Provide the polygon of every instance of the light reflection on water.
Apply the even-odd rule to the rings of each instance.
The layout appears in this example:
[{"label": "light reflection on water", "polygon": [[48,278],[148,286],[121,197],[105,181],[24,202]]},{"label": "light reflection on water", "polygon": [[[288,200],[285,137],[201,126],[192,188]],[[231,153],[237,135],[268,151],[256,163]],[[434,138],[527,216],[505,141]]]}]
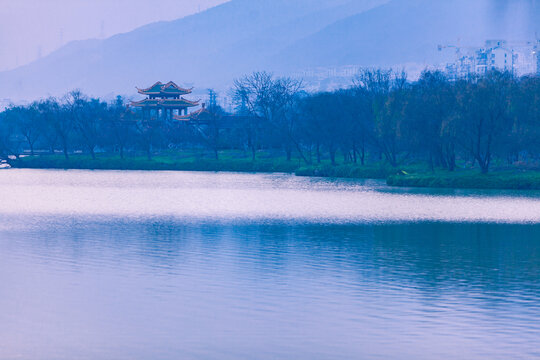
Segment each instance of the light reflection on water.
[{"label": "light reflection on water", "polygon": [[378,180],[365,182],[301,178],[285,175],[261,175],[166,172],[112,172],[19,170],[1,172],[0,177],[0,186],[3,190],[0,214],[40,214],[110,216],[137,218],[162,217],[219,220],[281,221],[327,223],[354,223],[402,221],[502,222],[509,223],[540,223],[540,192],[524,192],[517,196],[489,196],[485,192],[463,191],[453,195],[441,190],[431,191],[391,189]]},{"label": "light reflection on water", "polygon": [[[201,195],[203,189],[237,190],[236,196],[251,196],[246,191],[269,192],[261,198],[267,202],[288,188],[290,200],[326,194],[325,201],[347,200],[366,201],[362,196],[384,196],[378,201],[401,202],[378,182],[331,181],[267,175],[140,173],[10,171],[0,174],[0,186],[9,191],[0,208],[0,359],[352,359],[365,358],[440,359],[484,358],[489,359],[540,358],[540,225],[534,223],[538,198],[532,193],[520,197],[522,207],[509,219],[501,216],[509,213],[495,210],[497,224],[486,218],[476,222],[408,221],[404,218],[371,220],[358,210],[341,213],[340,204],[328,204],[328,216],[304,222],[291,209],[272,209],[275,203],[247,201],[261,213],[255,217],[241,211],[242,198],[230,204],[234,211],[219,214],[222,208],[198,209],[230,195],[217,192],[197,202],[190,189]],[[481,202],[511,205],[515,198],[474,193],[462,195],[463,213],[476,217]],[[408,194],[414,218],[426,213],[417,207],[433,206],[437,199],[452,199],[447,195]],[[110,203],[124,198],[140,208],[129,209]],[[148,197],[154,189],[165,210],[152,214],[159,202]],[[55,205],[45,203],[51,194],[58,197]],[[177,202],[188,208],[177,213]],[[263,217],[265,206],[272,216]],[[351,222],[344,215],[357,216]],[[31,196],[43,197],[34,202]]]}]

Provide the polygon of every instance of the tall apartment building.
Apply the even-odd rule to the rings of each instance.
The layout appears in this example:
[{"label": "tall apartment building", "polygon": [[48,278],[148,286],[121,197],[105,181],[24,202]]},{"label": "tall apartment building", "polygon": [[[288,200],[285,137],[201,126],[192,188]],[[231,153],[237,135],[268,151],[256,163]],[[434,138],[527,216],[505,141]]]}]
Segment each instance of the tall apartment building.
[{"label": "tall apartment building", "polygon": [[483,48],[469,48],[467,53],[463,54],[461,48],[457,47],[457,57],[455,61],[446,65],[446,72],[453,78],[459,78],[474,74],[484,74],[489,71],[494,70],[508,71],[518,75],[522,75],[540,72],[540,64],[539,43],[535,43],[531,42],[519,44],[515,44],[502,40],[487,40]]}]

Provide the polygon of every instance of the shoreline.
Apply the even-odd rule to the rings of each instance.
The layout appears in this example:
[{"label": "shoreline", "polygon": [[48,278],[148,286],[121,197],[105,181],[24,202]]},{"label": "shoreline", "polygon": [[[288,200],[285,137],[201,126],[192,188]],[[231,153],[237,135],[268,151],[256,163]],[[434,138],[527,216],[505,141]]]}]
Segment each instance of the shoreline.
[{"label": "shoreline", "polygon": [[386,180],[387,185],[397,187],[428,188],[463,189],[519,190],[540,190],[540,170],[506,170],[496,171],[486,174],[482,174],[476,169],[463,169],[452,172],[438,170],[434,173],[422,168],[411,166],[405,166],[401,168],[393,168],[380,164],[363,166],[354,164],[334,165],[327,164],[306,166],[298,161],[287,161],[277,158],[262,158],[255,161],[243,159],[225,159],[217,160],[204,158],[157,156],[151,160],[140,157],[127,157],[123,159],[116,157],[100,157],[93,159],[83,155],[72,155],[68,161],[62,156],[53,155],[39,156],[31,156],[8,161],[13,169],[101,170],[164,171],[194,171],[253,173],[285,173],[303,177],[339,178],[356,179],[371,179]]}]

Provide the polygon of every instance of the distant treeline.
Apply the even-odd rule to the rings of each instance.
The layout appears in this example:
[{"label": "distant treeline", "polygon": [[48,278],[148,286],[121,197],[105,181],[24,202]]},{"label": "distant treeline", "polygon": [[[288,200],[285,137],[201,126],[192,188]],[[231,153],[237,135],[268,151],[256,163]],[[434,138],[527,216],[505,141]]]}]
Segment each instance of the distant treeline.
[{"label": "distant treeline", "polygon": [[384,161],[395,167],[405,162],[426,161],[431,168],[442,167],[452,171],[461,164],[477,167],[486,174],[494,160],[510,165],[523,164],[537,164],[540,159],[540,79],[537,75],[518,78],[507,72],[491,72],[485,75],[450,81],[442,72],[424,72],[418,81],[407,81],[406,74],[387,70],[363,70],[357,75],[349,88],[336,91],[310,94],[303,90],[302,82],[291,78],[277,78],[263,71],[235,80],[233,91],[236,107],[235,114],[228,114],[213,100],[192,122],[180,121],[155,115],[145,117],[142,112],[129,107],[125,99],[120,97],[110,103],[87,97],[78,91],[72,91],[61,99],[50,98],[24,106],[11,106],[0,114],[0,157],[62,151],[67,159],[74,152],[85,152],[95,157],[96,151],[115,152],[123,158],[126,153],[145,152],[149,157],[164,150],[168,151],[199,148],[208,148],[217,159],[221,149],[244,149],[255,160],[260,149],[282,150],[289,161],[295,155],[307,164],[317,164],[327,158],[333,165],[339,162],[363,164]]}]

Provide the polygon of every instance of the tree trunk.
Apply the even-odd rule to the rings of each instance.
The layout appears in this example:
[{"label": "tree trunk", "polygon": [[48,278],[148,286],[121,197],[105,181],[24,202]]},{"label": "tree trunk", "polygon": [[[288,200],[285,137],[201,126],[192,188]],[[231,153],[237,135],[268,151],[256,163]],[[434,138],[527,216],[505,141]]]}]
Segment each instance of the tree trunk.
[{"label": "tree trunk", "polygon": [[440,165],[445,169],[449,169],[449,164],[447,163],[447,159],[445,155],[444,154],[444,150],[443,152],[442,148],[438,147],[437,152],[437,158]]},{"label": "tree trunk", "polygon": [[64,154],[66,160],[69,160],[69,158],[67,142],[68,141],[64,140],[62,142],[63,146],[63,150]]},{"label": "tree trunk", "polygon": [[330,147],[329,154],[330,152],[331,164],[335,166],[336,164],[336,158],[335,160],[336,154],[336,150],[331,148]]},{"label": "tree trunk", "polygon": [[348,163],[352,163],[352,155],[351,151],[346,151],[348,152],[344,152],[344,162],[348,164]]},{"label": "tree trunk", "polygon": [[489,171],[489,166],[484,164],[481,167],[481,173],[483,174],[487,174]]},{"label": "tree trunk", "polygon": [[286,153],[287,160],[289,163],[292,159],[292,151],[289,146],[288,148],[287,146]]},{"label": "tree trunk", "polygon": [[[311,157],[311,149],[310,151],[310,155],[309,160],[304,153],[304,152],[301,147],[300,143],[297,142],[293,142],[295,145],[298,152],[300,156],[304,161],[307,164],[312,164]],[[292,150],[291,151],[292,153]]]},{"label": "tree trunk", "polygon": [[481,166],[481,170],[482,174],[486,174],[489,172],[490,160],[490,156],[491,155],[487,154],[485,159],[484,160],[480,165]]},{"label": "tree trunk", "polygon": [[395,154],[386,149],[384,151],[384,155],[385,157],[392,167],[397,167],[397,159]]},{"label": "tree trunk", "polygon": [[151,161],[152,159],[152,148],[151,144],[148,144],[147,149],[147,157],[148,161]]},{"label": "tree trunk", "polygon": [[455,171],[456,165],[456,158],[454,145],[453,143],[449,145],[448,144],[447,152],[447,156],[448,170],[452,172]]},{"label": "tree trunk", "polygon": [[215,158],[215,160],[219,160],[219,152],[220,136],[218,125],[217,127],[217,122],[214,123],[213,140],[214,145],[213,147]]}]

